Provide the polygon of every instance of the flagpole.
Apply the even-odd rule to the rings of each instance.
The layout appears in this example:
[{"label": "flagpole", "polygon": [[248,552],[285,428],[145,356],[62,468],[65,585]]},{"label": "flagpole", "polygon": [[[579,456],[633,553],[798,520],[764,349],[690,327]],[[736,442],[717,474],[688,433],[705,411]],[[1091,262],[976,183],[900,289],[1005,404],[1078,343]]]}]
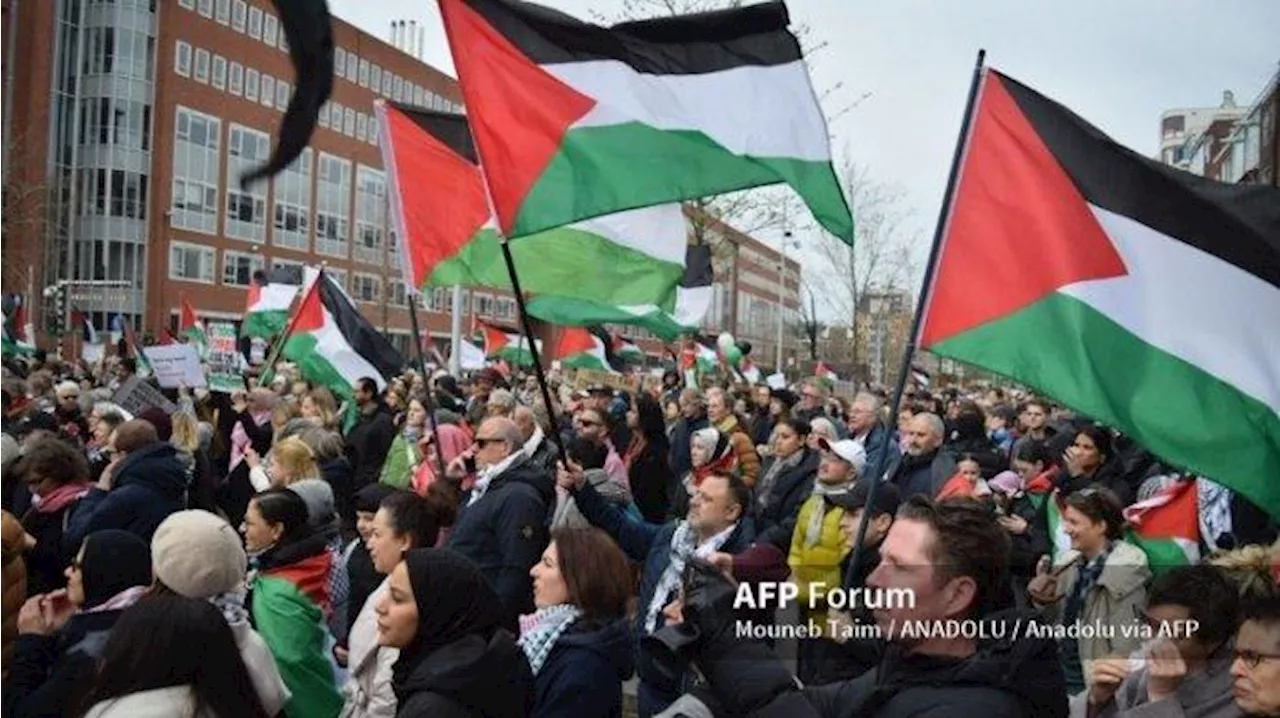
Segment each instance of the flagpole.
[{"label": "flagpole", "polygon": [[427,417],[436,447],[436,455],[439,472],[438,476],[442,479],[446,476],[446,468],[442,456],[441,442],[431,389],[431,379],[426,370],[426,361],[417,313],[417,305],[422,295],[418,295],[410,298],[409,307],[411,326],[417,351],[418,369],[422,376],[426,389],[424,400]]},{"label": "flagpole", "polygon": [[[503,233],[499,237],[503,255],[520,316],[523,333],[529,343],[536,376],[547,412],[554,430],[556,417],[548,384],[537,347],[537,342],[533,335],[531,321],[527,312],[526,306],[508,239]],[[554,442],[557,447],[561,463],[567,468],[570,464],[563,440]]]},{"label": "flagpole", "polygon": [[[954,151],[942,204],[940,208],[920,293],[917,300],[910,330],[900,363],[891,405],[889,430],[884,431],[879,448],[879,455],[886,457],[899,412],[907,380],[911,372],[911,363],[918,344],[924,311],[935,275],[947,224],[950,216],[961,164],[968,144],[973,116],[984,70],[985,49],[980,49],[977,55],[962,121]],[[889,478],[882,474],[870,482],[865,509],[860,520],[845,580],[847,588],[859,574],[866,551],[865,543],[868,526],[875,513],[874,508],[880,485]]]}]

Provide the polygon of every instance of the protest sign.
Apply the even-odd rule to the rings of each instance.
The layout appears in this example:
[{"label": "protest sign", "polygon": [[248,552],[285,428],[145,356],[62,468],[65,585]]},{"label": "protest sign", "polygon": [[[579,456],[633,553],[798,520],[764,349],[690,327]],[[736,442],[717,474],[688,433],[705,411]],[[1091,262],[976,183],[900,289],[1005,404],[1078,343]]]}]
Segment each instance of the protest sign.
[{"label": "protest sign", "polygon": [[632,392],[636,391],[638,384],[638,378],[633,376],[619,374],[603,370],[585,369],[577,369],[574,379],[574,388],[578,390],[585,390],[593,385],[601,384],[617,390]]},{"label": "protest sign", "polygon": [[207,384],[196,347],[189,344],[171,344],[147,347],[142,349],[160,387],[165,388],[177,388],[184,386],[191,388],[205,388]]},{"label": "protest sign", "polygon": [[105,348],[103,344],[91,344],[85,343],[82,347],[81,355],[84,360],[90,364],[96,364],[101,362],[104,356]]},{"label": "protest sign", "polygon": [[157,407],[169,414],[177,412],[177,406],[164,397],[158,389],[134,375],[124,382],[113,397],[112,401],[130,414],[135,416],[150,407]]}]

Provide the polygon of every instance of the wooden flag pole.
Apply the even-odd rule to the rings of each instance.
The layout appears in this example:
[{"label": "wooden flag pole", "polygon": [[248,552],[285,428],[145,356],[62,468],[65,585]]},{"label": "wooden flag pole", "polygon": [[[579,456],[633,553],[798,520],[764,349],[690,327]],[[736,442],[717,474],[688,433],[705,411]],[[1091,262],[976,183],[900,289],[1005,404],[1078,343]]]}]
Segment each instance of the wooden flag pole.
[{"label": "wooden flag pole", "polygon": [[[504,235],[500,235],[500,244],[520,316],[522,331],[529,344],[536,376],[553,430],[556,425],[556,414],[550,391],[537,347],[537,343],[532,331],[532,327],[519,281],[512,253],[509,246],[509,241]],[[570,465],[564,441],[554,441],[562,464],[567,468]]]},{"label": "wooden flag pole", "polygon": [[[884,432],[879,448],[879,456],[886,456],[897,420],[907,380],[911,373],[911,363],[918,344],[924,311],[936,272],[943,238],[950,215],[961,163],[968,143],[974,110],[984,70],[985,50],[980,48],[977,55],[962,121],[955,148],[942,204],[940,208],[920,294],[917,300],[911,327],[900,363],[891,405],[889,430]],[[883,475],[872,477],[864,510],[860,519],[845,580],[846,587],[853,588],[852,583],[859,576],[866,553],[865,540],[870,521],[874,516],[874,508],[880,485],[889,478]]]},{"label": "wooden flag pole", "polygon": [[416,346],[419,372],[423,375],[423,379],[426,390],[424,400],[428,421],[436,448],[435,452],[439,471],[438,478],[445,481],[446,469],[443,459],[439,429],[432,395],[431,380],[426,370],[426,360],[422,342],[423,338],[420,332],[417,310],[417,305],[421,295],[410,297],[409,308],[411,328]]}]

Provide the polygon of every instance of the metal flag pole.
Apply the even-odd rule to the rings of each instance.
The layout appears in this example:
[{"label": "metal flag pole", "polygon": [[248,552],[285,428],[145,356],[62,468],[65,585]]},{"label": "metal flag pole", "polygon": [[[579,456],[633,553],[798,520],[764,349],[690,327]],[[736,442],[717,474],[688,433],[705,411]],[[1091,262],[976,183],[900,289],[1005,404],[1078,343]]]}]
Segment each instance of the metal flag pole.
[{"label": "metal flag pole", "polygon": [[[920,294],[917,300],[910,331],[903,351],[892,400],[889,430],[885,431],[879,447],[879,455],[883,457],[887,453],[910,372],[912,359],[918,344],[924,311],[935,275],[947,224],[950,215],[961,164],[968,143],[973,116],[984,70],[985,50],[980,48],[977,55],[964,113],[955,148],[942,204],[940,208]],[[865,541],[880,485],[887,480],[887,475],[872,477],[864,510],[860,520],[845,581],[846,587],[850,587],[855,578],[859,575],[866,552]]]},{"label": "metal flag pole", "polygon": [[[444,480],[446,473],[446,469],[441,448],[441,441],[431,388],[431,379],[426,370],[426,361],[423,343],[424,338],[420,332],[417,310],[417,304],[423,295],[419,294],[410,298],[409,309],[411,325],[417,357],[418,369],[422,375],[426,390],[424,400],[428,420],[436,447],[436,455],[439,472],[438,478]],[[429,336],[425,339],[430,340]]]},{"label": "metal flag pole", "polygon": [[[536,376],[546,408],[554,430],[556,415],[545,373],[542,367],[536,340],[533,335],[531,321],[526,310],[526,306],[508,239],[505,235],[499,235],[503,255],[520,316],[522,331],[529,345]],[[563,445],[564,441],[555,441],[560,460],[566,468],[570,465],[566,449]]]}]

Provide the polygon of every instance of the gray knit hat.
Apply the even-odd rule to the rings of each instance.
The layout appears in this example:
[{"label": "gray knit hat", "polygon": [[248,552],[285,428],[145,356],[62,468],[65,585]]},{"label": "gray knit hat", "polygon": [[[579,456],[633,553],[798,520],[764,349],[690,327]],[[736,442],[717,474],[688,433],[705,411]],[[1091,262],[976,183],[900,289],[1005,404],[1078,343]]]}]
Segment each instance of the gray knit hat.
[{"label": "gray knit hat", "polygon": [[335,499],[332,489],[328,483],[320,479],[305,479],[290,484],[287,488],[302,498],[307,506],[309,524],[314,528],[319,528],[327,525],[333,520],[335,512]]}]

